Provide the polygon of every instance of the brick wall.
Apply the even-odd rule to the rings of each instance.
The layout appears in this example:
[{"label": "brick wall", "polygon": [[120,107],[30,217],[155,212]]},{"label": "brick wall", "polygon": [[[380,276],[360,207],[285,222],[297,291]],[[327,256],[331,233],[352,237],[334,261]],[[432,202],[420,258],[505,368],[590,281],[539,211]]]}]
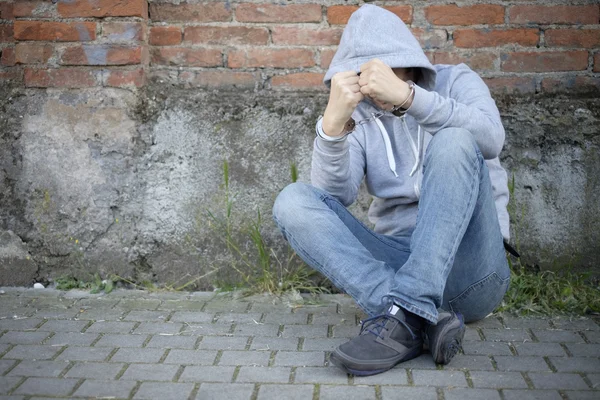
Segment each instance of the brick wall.
[{"label": "brick wall", "polygon": [[[350,15],[363,1],[297,0],[284,5],[280,2],[236,0],[229,2],[188,0],[0,0],[0,81],[13,80],[29,87],[82,87],[101,86],[139,88],[151,79],[187,87],[264,89],[269,90],[323,90],[322,77],[333,55],[342,30]],[[508,0],[466,1],[432,0],[428,1],[375,1],[398,15],[409,25],[434,63],[466,63],[483,75],[494,92],[517,93],[600,90],[600,7],[595,0]]]}]

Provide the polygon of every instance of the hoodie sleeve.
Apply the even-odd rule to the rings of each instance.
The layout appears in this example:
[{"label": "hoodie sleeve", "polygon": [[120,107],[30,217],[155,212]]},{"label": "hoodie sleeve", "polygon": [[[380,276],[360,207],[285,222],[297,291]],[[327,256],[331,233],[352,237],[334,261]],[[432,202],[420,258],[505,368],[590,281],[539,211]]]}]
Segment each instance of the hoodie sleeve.
[{"label": "hoodie sleeve", "polygon": [[415,96],[412,104],[407,113],[413,116],[424,129],[433,135],[440,130],[450,127],[459,127],[469,130],[473,135],[485,159],[492,159],[498,157],[504,143],[505,135],[499,112],[487,86],[479,76],[465,65],[461,64],[451,69],[449,97],[444,97],[436,92],[430,92],[415,85]]},{"label": "hoodie sleeve", "polygon": [[359,187],[365,173],[365,157],[364,152],[357,139],[353,136],[361,134],[358,127],[346,140],[339,142],[328,142],[318,137],[315,138],[312,158],[311,173],[311,181],[312,185],[327,192],[336,198],[346,207],[353,203],[357,198]]}]

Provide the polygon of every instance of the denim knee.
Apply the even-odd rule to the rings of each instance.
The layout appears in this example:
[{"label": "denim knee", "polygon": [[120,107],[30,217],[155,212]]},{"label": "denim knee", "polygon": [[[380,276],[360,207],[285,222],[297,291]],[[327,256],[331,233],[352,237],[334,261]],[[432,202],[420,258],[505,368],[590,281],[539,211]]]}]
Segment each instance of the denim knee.
[{"label": "denim knee", "polygon": [[288,228],[301,220],[298,217],[302,215],[301,208],[307,204],[309,198],[314,198],[314,188],[308,184],[296,182],[287,186],[280,192],[275,201],[273,207],[273,217],[275,221],[281,229]]},{"label": "denim knee", "polygon": [[473,136],[468,130],[460,128],[447,128],[439,131],[434,135],[427,149],[425,157],[425,165],[429,164],[433,160],[439,161],[443,165],[447,166],[462,159],[475,160],[480,152]]}]

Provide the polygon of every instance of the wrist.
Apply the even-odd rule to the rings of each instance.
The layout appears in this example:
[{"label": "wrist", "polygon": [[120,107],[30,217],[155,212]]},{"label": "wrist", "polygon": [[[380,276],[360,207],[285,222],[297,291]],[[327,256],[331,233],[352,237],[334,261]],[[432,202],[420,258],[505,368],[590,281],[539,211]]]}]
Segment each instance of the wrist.
[{"label": "wrist", "polygon": [[323,131],[327,136],[336,137],[342,136],[344,133],[347,120],[343,121],[340,121],[336,119],[330,118],[325,114],[322,121],[322,127]]}]

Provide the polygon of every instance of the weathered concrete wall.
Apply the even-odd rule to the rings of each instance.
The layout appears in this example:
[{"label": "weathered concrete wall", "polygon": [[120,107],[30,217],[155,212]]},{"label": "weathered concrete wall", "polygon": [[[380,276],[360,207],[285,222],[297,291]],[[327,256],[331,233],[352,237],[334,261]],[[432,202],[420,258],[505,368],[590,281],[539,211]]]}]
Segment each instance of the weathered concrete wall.
[{"label": "weathered concrete wall", "polygon": [[[265,236],[277,249],[285,246],[269,217],[273,198],[290,180],[290,162],[298,166],[300,180],[308,181],[314,124],[327,101],[324,93],[235,92],[187,90],[155,82],[137,94],[119,89],[40,90],[4,87],[0,92],[0,284],[23,284],[64,275],[84,276],[95,272],[164,283],[185,282],[221,266],[220,271],[198,282],[201,288],[209,288],[216,282],[240,280],[236,272],[227,267],[226,246],[206,211],[224,216],[223,160],[229,160],[234,232],[261,211]],[[513,205],[513,231],[527,262],[546,267],[572,266],[597,273],[600,256],[600,177],[600,98],[562,97],[529,97],[498,99],[507,131],[507,142],[502,157],[515,182]],[[363,219],[368,201],[365,197],[355,210]]]}]

